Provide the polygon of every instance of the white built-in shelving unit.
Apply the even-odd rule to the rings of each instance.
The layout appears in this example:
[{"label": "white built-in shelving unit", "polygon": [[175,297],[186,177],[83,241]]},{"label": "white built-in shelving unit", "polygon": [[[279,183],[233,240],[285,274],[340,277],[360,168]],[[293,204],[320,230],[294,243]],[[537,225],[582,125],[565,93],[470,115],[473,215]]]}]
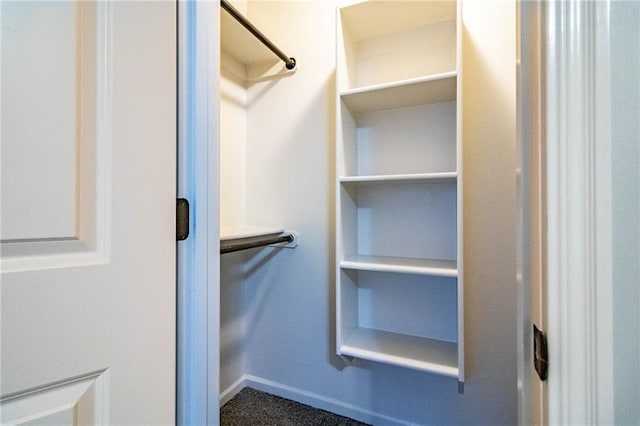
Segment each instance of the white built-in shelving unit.
[{"label": "white built-in shelving unit", "polygon": [[461,49],[461,11],[458,1],[354,1],[344,2],[338,7],[337,114],[337,245],[337,351],[340,355],[390,364],[453,377],[464,383],[464,344],[462,253],[462,230]]}]

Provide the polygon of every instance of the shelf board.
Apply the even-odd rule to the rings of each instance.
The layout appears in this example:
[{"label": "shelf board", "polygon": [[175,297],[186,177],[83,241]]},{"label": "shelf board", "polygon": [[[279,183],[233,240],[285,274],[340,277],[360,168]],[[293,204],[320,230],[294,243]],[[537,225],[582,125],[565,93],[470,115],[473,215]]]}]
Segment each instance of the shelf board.
[{"label": "shelf board", "polygon": [[339,350],[342,355],[375,361],[458,378],[458,349],[456,343],[449,342],[359,327],[352,334]]},{"label": "shelf board", "polygon": [[244,65],[251,65],[271,60],[275,62],[281,60],[226,11],[220,8],[220,28],[221,50]]},{"label": "shelf board", "polygon": [[456,0],[444,1],[411,2],[377,1],[351,1],[342,1],[341,13],[343,24],[352,35],[355,41],[368,39],[449,20],[456,19]]},{"label": "shelf board", "polygon": [[370,183],[374,184],[375,183],[455,183],[457,179],[457,172],[441,172],[439,173],[428,173],[406,174],[382,175],[356,176],[346,176],[340,177],[340,183],[360,183],[365,184]]},{"label": "shelf board", "polygon": [[356,114],[370,112],[429,104],[455,101],[457,90],[457,72],[451,72],[428,76],[363,87],[342,91],[340,95],[342,100],[349,109]]},{"label": "shelf board", "polygon": [[275,235],[279,235],[285,231],[284,228],[280,228],[260,226],[225,227],[223,226],[220,230],[220,241],[227,242],[236,240],[260,237]]},{"label": "shelf board", "polygon": [[378,272],[387,272],[434,276],[451,277],[457,277],[458,274],[456,261],[446,260],[399,257],[359,255],[349,256],[340,262],[340,267],[344,269],[362,270]]}]

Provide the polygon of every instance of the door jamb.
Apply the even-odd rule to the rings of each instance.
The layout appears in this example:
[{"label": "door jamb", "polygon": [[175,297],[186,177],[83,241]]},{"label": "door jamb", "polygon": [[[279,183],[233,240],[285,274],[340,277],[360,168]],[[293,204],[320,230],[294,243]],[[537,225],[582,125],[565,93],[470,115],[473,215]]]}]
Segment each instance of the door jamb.
[{"label": "door jamb", "polygon": [[193,0],[178,0],[178,197],[187,198],[191,204],[189,238],[178,243],[177,298],[178,302],[177,380],[176,423],[182,425],[200,424],[219,425],[219,391],[220,285],[218,176],[219,166],[219,3]]}]

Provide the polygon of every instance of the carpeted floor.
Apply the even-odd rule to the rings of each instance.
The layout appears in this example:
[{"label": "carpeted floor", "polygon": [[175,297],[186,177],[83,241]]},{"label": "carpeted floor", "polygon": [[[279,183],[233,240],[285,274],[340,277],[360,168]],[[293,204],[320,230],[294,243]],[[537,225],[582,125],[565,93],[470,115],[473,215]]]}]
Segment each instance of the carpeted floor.
[{"label": "carpeted floor", "polygon": [[255,390],[251,388],[245,388],[221,408],[221,426],[369,426],[364,423],[290,400]]}]

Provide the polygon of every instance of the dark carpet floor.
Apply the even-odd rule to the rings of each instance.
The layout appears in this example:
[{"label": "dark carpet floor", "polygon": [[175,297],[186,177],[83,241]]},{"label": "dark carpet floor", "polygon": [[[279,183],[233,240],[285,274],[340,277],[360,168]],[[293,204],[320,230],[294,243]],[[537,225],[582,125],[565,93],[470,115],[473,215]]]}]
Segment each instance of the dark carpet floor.
[{"label": "dark carpet floor", "polygon": [[369,426],[364,423],[290,400],[255,390],[251,388],[245,388],[221,408],[221,426]]}]

